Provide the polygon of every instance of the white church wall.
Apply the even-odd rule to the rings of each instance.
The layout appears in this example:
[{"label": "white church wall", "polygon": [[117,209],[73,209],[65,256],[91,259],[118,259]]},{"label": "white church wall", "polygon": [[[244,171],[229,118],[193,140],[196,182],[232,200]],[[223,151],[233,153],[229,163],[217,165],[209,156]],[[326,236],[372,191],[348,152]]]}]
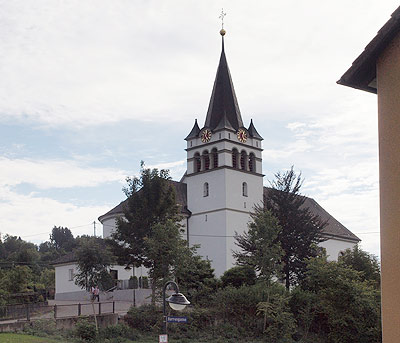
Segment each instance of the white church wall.
[{"label": "white church wall", "polygon": [[212,261],[212,265],[218,276],[225,270],[226,264],[226,229],[225,231],[226,223],[226,218],[225,211],[214,211],[216,212],[211,212],[194,215],[189,219],[189,245],[200,244],[200,248],[198,249],[197,253],[204,258]]},{"label": "white church wall", "polygon": [[322,242],[318,245],[326,249],[327,256],[329,261],[337,261],[338,259],[339,253],[349,248],[352,249],[356,244],[356,243],[338,239],[328,239],[327,241],[323,242]]}]

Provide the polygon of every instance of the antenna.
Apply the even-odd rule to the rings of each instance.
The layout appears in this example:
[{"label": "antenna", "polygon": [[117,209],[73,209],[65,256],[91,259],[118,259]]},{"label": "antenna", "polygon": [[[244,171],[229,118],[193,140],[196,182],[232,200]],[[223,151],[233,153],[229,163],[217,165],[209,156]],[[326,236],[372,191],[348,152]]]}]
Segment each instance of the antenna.
[{"label": "antenna", "polygon": [[94,220],[93,224],[94,228],[94,235],[96,238],[96,223]]}]

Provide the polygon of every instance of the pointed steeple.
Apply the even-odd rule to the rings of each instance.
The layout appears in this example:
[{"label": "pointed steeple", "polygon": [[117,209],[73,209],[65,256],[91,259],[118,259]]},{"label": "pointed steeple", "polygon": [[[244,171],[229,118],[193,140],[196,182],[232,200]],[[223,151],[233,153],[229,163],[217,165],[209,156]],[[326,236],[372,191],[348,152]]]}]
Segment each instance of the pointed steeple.
[{"label": "pointed steeple", "polygon": [[263,139],[257,131],[253,123],[252,119],[251,118],[251,122],[248,129],[249,135],[254,138],[256,138],[262,140],[263,140]]},{"label": "pointed steeple", "polygon": [[224,38],[225,30],[221,30],[222,40],[222,50],[218,68],[207,113],[206,121],[204,126],[214,130],[222,121],[224,116],[234,129],[237,130],[241,127],[243,127],[243,123],[235,92],[227,62],[224,49]]},{"label": "pointed steeple", "polygon": [[187,140],[198,137],[198,135],[200,131],[200,129],[197,122],[197,119],[195,119],[195,123],[190,133],[189,134],[185,139],[186,140]]}]

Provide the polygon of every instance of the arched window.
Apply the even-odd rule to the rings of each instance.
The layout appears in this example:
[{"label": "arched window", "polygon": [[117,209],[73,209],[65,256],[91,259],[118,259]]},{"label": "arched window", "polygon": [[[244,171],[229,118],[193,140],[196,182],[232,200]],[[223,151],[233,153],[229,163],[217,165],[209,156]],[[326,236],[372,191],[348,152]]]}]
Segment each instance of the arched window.
[{"label": "arched window", "polygon": [[216,148],[213,148],[211,152],[213,160],[213,164],[212,166],[213,168],[217,168],[218,166],[218,153]]},{"label": "arched window", "polygon": [[255,155],[252,153],[250,153],[249,158],[249,171],[251,172],[255,172]]},{"label": "arched window", "polygon": [[238,168],[237,159],[238,153],[237,149],[233,149],[232,152],[232,167],[234,168]]},{"label": "arched window", "polygon": [[203,170],[209,170],[210,168],[210,158],[209,154],[207,150],[206,149],[203,153]]},{"label": "arched window", "polygon": [[240,168],[243,170],[247,170],[246,162],[247,160],[246,152],[244,151],[242,151],[240,155]]},{"label": "arched window", "polygon": [[201,160],[200,155],[199,153],[195,153],[194,158],[194,171],[196,172],[200,172],[201,168]]},{"label": "arched window", "polygon": [[242,195],[247,197],[248,195],[248,189],[247,184],[248,183],[244,182],[242,184]]},{"label": "arched window", "polygon": [[209,185],[206,181],[206,183],[204,183],[203,188],[203,196],[205,197],[209,196]]}]

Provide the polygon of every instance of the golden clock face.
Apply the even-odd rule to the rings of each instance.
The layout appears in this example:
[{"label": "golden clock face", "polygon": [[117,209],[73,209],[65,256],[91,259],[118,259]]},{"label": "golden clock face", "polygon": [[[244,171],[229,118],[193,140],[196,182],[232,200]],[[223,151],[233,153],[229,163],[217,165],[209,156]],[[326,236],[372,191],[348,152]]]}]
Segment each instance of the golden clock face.
[{"label": "golden clock face", "polygon": [[212,134],[210,130],[208,129],[204,129],[201,134],[201,141],[204,143],[206,143],[210,141]]},{"label": "golden clock face", "polygon": [[247,132],[243,129],[239,129],[237,133],[237,137],[240,142],[245,143],[247,140]]}]

